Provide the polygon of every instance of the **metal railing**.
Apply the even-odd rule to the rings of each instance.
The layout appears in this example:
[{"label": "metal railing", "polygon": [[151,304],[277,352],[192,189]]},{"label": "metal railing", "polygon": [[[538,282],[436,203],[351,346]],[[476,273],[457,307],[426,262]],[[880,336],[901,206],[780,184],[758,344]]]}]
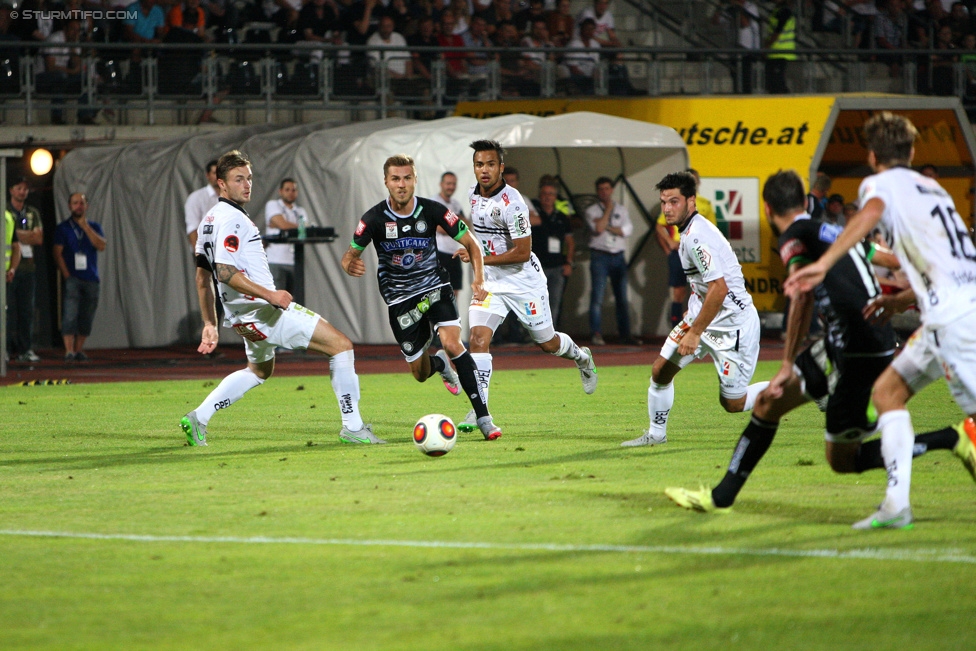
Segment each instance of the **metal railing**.
[{"label": "metal railing", "polygon": [[[376,111],[381,118],[393,112],[417,116],[444,115],[457,101],[581,96],[765,93],[764,51],[736,49],[698,49],[630,47],[600,50],[600,60],[588,62],[580,57],[595,51],[567,48],[377,48],[307,44],[214,44],[208,45],[164,44],[142,49],[140,58],[119,44],[83,44],[81,72],[57,82],[38,70],[37,61],[49,45],[26,46],[18,65],[0,59],[0,112],[24,110],[26,124],[38,124],[38,111],[54,109],[111,109],[122,113],[118,123],[126,124],[128,110],[144,110],[148,124],[155,124],[159,110],[237,111],[262,109],[269,124],[279,109],[347,109]],[[976,74],[976,63],[957,60],[966,51],[926,50],[803,49],[796,52],[797,61],[791,63],[791,93],[865,91],[872,81],[893,92],[953,95],[970,100],[969,65]],[[475,74],[458,70],[456,66],[458,54],[488,59]],[[397,73],[414,56],[426,61],[429,74],[404,76]],[[517,63],[525,53],[546,56],[530,75]],[[576,60],[592,67],[592,74],[575,74],[570,65]]]}]

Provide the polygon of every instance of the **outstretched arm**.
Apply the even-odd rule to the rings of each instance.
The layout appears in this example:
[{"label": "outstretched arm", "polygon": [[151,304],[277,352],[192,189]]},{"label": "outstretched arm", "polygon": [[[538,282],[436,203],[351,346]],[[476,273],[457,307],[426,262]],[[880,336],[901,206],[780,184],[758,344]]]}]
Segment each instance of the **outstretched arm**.
[{"label": "outstretched arm", "polygon": [[792,299],[797,294],[810,291],[821,282],[833,265],[855,245],[867,236],[880,220],[885,208],[884,202],[876,197],[869,200],[859,212],[852,216],[838,238],[818,260],[798,270],[788,278],[784,285],[785,293]]}]

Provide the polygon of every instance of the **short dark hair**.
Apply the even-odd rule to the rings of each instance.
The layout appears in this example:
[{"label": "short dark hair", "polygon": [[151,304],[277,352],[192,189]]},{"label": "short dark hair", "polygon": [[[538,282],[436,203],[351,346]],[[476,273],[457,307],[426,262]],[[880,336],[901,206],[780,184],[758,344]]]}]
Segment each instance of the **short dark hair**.
[{"label": "short dark hair", "polygon": [[218,165],[218,160],[214,159],[208,162],[205,167],[205,172],[208,173],[210,172],[213,167],[215,169]]},{"label": "short dark hair", "polygon": [[579,27],[589,26],[596,27],[596,21],[592,18],[589,17],[579,22]]},{"label": "short dark hair", "polygon": [[250,160],[243,153],[238,150],[233,150],[222,155],[218,161],[217,168],[217,178],[227,181],[227,175],[231,170],[239,167],[250,166]]},{"label": "short dark hair", "polygon": [[284,177],[280,182],[279,186],[279,190],[283,188],[286,183],[292,183],[297,185],[297,184],[294,178],[288,177]]},{"label": "short dark hair", "polygon": [[509,175],[515,176],[517,180],[520,178],[520,174],[518,168],[514,167],[506,167],[503,173],[503,176],[511,176]]},{"label": "short dark hair", "polygon": [[597,188],[603,184],[608,184],[612,187],[615,185],[612,179],[606,176],[602,176],[597,178],[595,182],[595,187]]},{"label": "short dark hair", "polygon": [[26,176],[21,174],[16,174],[10,177],[9,176],[7,183],[8,191],[18,184],[24,183],[28,185],[28,188],[30,188],[30,182]]},{"label": "short dark hair", "polygon": [[864,134],[868,150],[873,152],[877,163],[888,166],[908,163],[913,145],[918,132],[910,120],[903,116],[893,114],[887,111],[882,111],[869,119],[864,126]]},{"label": "short dark hair", "polygon": [[660,192],[665,190],[674,189],[678,189],[685,199],[696,196],[697,190],[697,183],[694,176],[687,172],[676,172],[667,175],[656,185],[656,189]]},{"label": "short dark hair", "polygon": [[490,139],[484,139],[482,140],[477,140],[471,143],[470,146],[474,151],[476,153],[483,151],[495,151],[497,154],[499,159],[499,163],[504,163],[504,157],[505,151],[502,145],[498,141]]},{"label": "short dark hair", "polygon": [[763,200],[768,204],[773,214],[784,216],[796,211],[801,211],[805,208],[806,196],[802,179],[794,170],[780,170],[767,178],[762,191]]},{"label": "short dark hair", "polygon": [[457,178],[457,175],[451,171],[445,171],[441,176],[441,181],[443,181],[445,177],[449,175],[454,177]]}]

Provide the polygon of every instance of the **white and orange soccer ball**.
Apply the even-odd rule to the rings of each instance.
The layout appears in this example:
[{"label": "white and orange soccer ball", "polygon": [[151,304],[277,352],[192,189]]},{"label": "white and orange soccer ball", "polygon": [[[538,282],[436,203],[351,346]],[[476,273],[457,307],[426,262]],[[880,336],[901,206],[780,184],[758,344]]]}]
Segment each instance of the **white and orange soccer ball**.
[{"label": "white and orange soccer ball", "polygon": [[444,414],[428,414],[417,421],[413,431],[414,443],[420,451],[429,456],[439,457],[445,455],[454,447],[457,437],[457,430],[452,420]]}]

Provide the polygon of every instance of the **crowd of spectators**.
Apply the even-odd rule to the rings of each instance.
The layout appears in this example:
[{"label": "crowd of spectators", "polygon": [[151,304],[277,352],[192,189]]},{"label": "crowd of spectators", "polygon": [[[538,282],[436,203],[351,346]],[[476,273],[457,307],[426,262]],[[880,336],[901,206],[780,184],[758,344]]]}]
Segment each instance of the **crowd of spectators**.
[{"label": "crowd of spectators", "polygon": [[[4,69],[17,71],[17,57],[22,55],[14,41],[58,44],[33,59],[40,92],[59,88],[71,94],[81,93],[83,44],[90,42],[120,43],[127,47],[100,52],[100,60],[110,59],[110,68],[97,71],[101,85],[121,84],[132,63],[140,63],[157,43],[257,43],[389,46],[403,49],[369,53],[335,49],[337,84],[361,89],[381,64],[391,79],[431,79],[435,59],[445,59],[449,90],[458,92],[481,88],[493,61],[497,62],[504,96],[538,95],[545,61],[556,64],[556,76],[567,92],[593,92],[600,49],[619,45],[608,0],[598,0],[573,16],[569,0],[247,0],[100,0],[65,0],[54,5],[50,0],[27,0],[15,9],[10,3],[0,6],[0,93],[17,90],[18,74],[3,75]],[[200,88],[201,54],[179,54],[169,50],[160,52],[160,92]],[[624,66],[604,55],[610,61],[612,93],[631,93]],[[324,53],[305,46],[288,51],[279,61],[316,61]],[[487,52],[415,52],[408,46],[488,48]],[[557,56],[552,47],[582,47],[589,51]],[[79,112],[79,122],[93,121],[92,110]],[[530,48],[525,52],[489,52],[495,48]],[[59,111],[54,121],[64,122]]]}]

